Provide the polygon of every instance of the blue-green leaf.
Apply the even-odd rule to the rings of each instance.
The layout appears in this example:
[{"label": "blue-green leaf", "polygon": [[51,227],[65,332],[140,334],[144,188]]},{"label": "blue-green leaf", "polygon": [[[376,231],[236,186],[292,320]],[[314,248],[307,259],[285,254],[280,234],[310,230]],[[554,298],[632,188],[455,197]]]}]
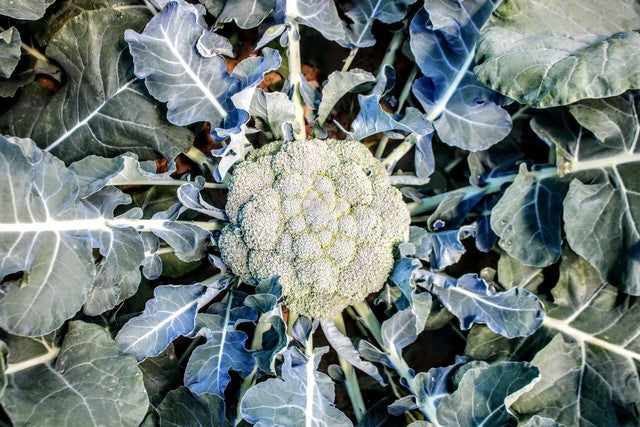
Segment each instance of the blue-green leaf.
[{"label": "blue-green leaf", "polygon": [[269,379],[250,388],[246,393],[240,405],[240,410],[244,419],[258,427],[267,427],[275,425],[331,427],[353,426],[351,421],[339,410],[333,404],[335,396],[333,381],[327,375],[317,371],[317,367],[323,354],[329,351],[327,347],[315,349],[313,355],[309,357],[305,356],[295,347],[290,347],[284,354],[284,362],[282,366],[282,378],[275,378]]},{"label": "blue-green leaf", "polygon": [[191,334],[194,330],[197,310],[204,304],[213,299],[223,288],[225,282],[219,282],[208,287],[200,284],[186,285],[165,285],[157,287],[154,291],[154,298],[148,301],[142,314],[128,321],[121,329],[116,338],[121,351],[132,354],[139,360],[159,354],[177,337]]},{"label": "blue-green leaf", "polygon": [[438,422],[443,425],[477,426],[506,425],[513,420],[509,412],[511,404],[539,380],[539,370],[528,363],[520,362],[505,362],[493,365],[469,369],[463,376],[456,391],[443,399],[437,410]]},{"label": "blue-green leaf", "polygon": [[484,323],[493,331],[509,338],[530,335],[538,329],[542,324],[544,313],[543,306],[537,297],[529,291],[519,288],[513,288],[504,292],[496,292],[490,289],[486,282],[473,274],[465,274],[458,280],[446,278],[420,269],[425,278],[432,286],[428,289],[437,296],[447,309],[459,317],[461,329],[468,329],[475,323]]}]

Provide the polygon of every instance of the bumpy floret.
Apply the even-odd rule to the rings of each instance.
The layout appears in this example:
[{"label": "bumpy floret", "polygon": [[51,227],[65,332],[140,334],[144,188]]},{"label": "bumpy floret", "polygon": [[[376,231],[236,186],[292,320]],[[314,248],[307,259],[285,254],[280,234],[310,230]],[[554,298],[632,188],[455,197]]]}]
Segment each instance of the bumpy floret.
[{"label": "bumpy floret", "polygon": [[313,318],[328,318],[340,313],[345,307],[363,300],[367,295],[380,289],[392,268],[394,247],[408,238],[410,217],[399,191],[390,185],[384,168],[363,145],[355,141],[311,140],[290,142],[275,142],[251,153],[245,161],[236,167],[228,195],[227,210],[231,224],[224,229],[219,240],[223,260],[242,280],[252,284],[274,276],[279,276],[286,305],[293,311]]}]

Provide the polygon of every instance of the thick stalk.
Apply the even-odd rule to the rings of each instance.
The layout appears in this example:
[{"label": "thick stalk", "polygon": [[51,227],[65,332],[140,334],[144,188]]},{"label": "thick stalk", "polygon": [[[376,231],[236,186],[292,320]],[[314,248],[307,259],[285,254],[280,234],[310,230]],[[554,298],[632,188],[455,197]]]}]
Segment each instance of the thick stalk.
[{"label": "thick stalk", "polygon": [[296,140],[304,140],[306,137],[306,124],[304,116],[303,100],[301,94],[301,76],[302,76],[299,27],[296,18],[298,13],[295,1],[289,0],[286,3],[286,12],[288,19],[288,29],[287,33],[288,39],[288,53],[289,79],[292,89],[292,100],[294,104],[295,112],[295,118],[299,129],[295,133]]},{"label": "thick stalk", "polygon": [[157,230],[162,230],[166,228],[166,223],[173,223],[189,225],[196,225],[208,231],[221,230],[226,226],[227,222],[187,221],[182,220],[172,221],[164,219],[135,219],[117,218],[113,219],[95,218],[96,219],[78,220],[48,220],[43,222],[21,223],[0,223],[0,233],[41,232],[48,232],[46,231],[58,232],[82,230],[93,230],[110,231],[112,227],[119,227],[130,226],[141,232],[147,232]]},{"label": "thick stalk", "polygon": [[[378,344],[387,355],[389,360],[401,378],[403,378],[412,394],[418,396],[420,392],[417,388],[410,368],[400,354],[398,354],[394,347],[388,347],[384,344],[381,333],[381,326],[375,315],[365,300],[353,306],[371,332]],[[429,419],[434,426],[439,427],[436,416],[435,407],[428,399],[424,402],[418,402],[421,410]]]},{"label": "thick stalk", "polygon": [[385,65],[392,65],[395,61],[397,52],[401,47],[404,41],[405,36],[405,32],[404,28],[396,32],[392,38],[385,54],[378,69],[378,74],[382,71]]},{"label": "thick stalk", "polygon": [[[500,191],[503,185],[514,181],[518,174],[512,174],[490,179],[485,187],[477,187],[472,185],[429,197],[420,202],[416,202],[408,203],[407,206],[412,216],[416,216],[422,213],[429,212],[435,210],[444,199],[451,194],[460,193],[468,194],[468,198],[481,193],[490,194]],[[539,180],[552,177],[558,176],[557,168],[553,167],[547,167],[534,172]]]},{"label": "thick stalk", "polygon": [[42,364],[48,364],[54,360],[58,355],[60,349],[57,347],[48,347],[47,352],[43,354],[36,357],[19,362],[15,363],[11,363],[7,364],[5,371],[5,375],[11,375],[16,373],[30,368]]},{"label": "thick stalk", "polygon": [[[339,362],[345,374],[345,387],[349,396],[357,421],[360,421],[366,411],[366,407],[363,399],[354,367],[348,361],[338,354]],[[342,315],[340,314],[332,319],[338,329],[343,335],[347,336],[346,329]]]},{"label": "thick stalk", "polygon": [[[404,139],[404,141],[397,146],[381,163],[387,168],[396,163],[403,157],[407,154],[415,144],[416,138],[412,135],[410,135]],[[376,151],[376,155],[378,154]]]}]

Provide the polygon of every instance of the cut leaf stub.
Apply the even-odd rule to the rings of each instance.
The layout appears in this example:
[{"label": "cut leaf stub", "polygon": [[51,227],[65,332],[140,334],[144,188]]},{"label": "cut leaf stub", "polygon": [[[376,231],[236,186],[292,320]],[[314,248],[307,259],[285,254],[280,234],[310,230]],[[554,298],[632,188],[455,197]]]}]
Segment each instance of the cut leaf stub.
[{"label": "cut leaf stub", "polygon": [[349,305],[360,301],[383,285],[393,265],[393,247],[408,237],[410,218],[399,191],[390,186],[385,169],[362,144],[354,141],[314,140],[268,144],[237,167],[230,185],[227,210],[231,223],[222,233],[220,244],[223,259],[242,280],[252,283],[275,276],[279,277],[287,305],[298,313],[321,318],[331,317]]}]

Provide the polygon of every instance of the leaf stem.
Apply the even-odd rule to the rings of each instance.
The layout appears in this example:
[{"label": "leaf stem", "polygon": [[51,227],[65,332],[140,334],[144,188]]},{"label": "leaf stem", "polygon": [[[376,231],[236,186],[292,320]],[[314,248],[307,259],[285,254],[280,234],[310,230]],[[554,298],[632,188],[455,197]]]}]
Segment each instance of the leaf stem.
[{"label": "leaf stem", "polygon": [[20,362],[7,364],[4,374],[7,375],[11,375],[16,373],[33,367],[42,364],[48,364],[54,360],[58,356],[60,349],[57,347],[47,347],[47,352],[45,353],[30,359],[24,360]]},{"label": "leaf stem", "polygon": [[379,66],[378,73],[382,71],[385,65],[392,65],[395,61],[398,49],[402,46],[405,36],[405,32],[404,28],[395,33],[390,42],[386,52]]},{"label": "leaf stem", "polygon": [[[405,380],[407,387],[413,395],[417,397],[421,391],[417,389],[414,376],[411,369],[406,362],[393,346],[388,348],[384,343],[381,332],[381,326],[375,315],[366,301],[363,301],[352,306],[361,317],[375,338],[382,350],[386,353],[389,360],[401,378]],[[428,398],[423,401],[417,400],[420,409],[428,418],[435,427],[440,427],[436,417],[435,406]]]},{"label": "leaf stem", "polygon": [[348,71],[359,50],[359,47],[355,47],[350,50],[350,51],[347,57],[345,58],[343,67],[342,67],[341,71],[344,72]]},{"label": "leaf stem", "polygon": [[[415,144],[416,140],[415,136],[411,134],[404,139],[404,141],[399,144],[381,163],[387,168],[396,163],[410,151]],[[385,146],[387,142],[381,139],[381,145],[384,141]],[[376,156],[377,156],[380,145],[376,152]],[[384,147],[381,148],[384,150]]]},{"label": "leaf stem", "polygon": [[[270,313],[262,313],[258,320],[251,343],[250,350],[254,351],[262,348],[261,338],[263,333],[270,328],[270,323],[265,320],[269,318]],[[241,401],[247,390],[253,386],[255,382],[258,370],[258,366],[256,363],[250,374],[242,381],[238,394],[238,408],[239,408]],[[236,415],[234,426],[238,426],[243,419],[239,409],[238,409]]]},{"label": "leaf stem", "polygon": [[[298,129],[294,131],[296,139],[303,140],[306,138],[306,123],[304,115],[304,110],[300,87],[302,75],[301,60],[299,27],[297,22],[291,15],[288,20],[288,29],[287,33],[288,39],[288,53],[289,79],[292,89],[292,100],[294,104],[295,112],[295,117]],[[289,9],[289,5],[294,2],[290,0],[287,3],[287,9]]]},{"label": "leaf stem", "polygon": [[[354,412],[356,418],[359,423],[366,411],[366,407],[362,396],[357,377],[354,367],[348,361],[338,354],[339,363],[345,374],[345,387],[349,396]],[[338,329],[343,335],[347,336],[344,320],[341,313],[332,319]]]},{"label": "leaf stem", "polygon": [[[478,187],[472,185],[447,192],[428,197],[420,202],[407,203],[407,207],[413,217],[423,213],[435,210],[445,198],[452,194],[459,193],[463,193],[470,197],[481,193],[488,194],[496,193],[501,190],[503,185],[513,182],[519,174],[515,173],[489,179],[486,186],[482,187]],[[557,168],[552,165],[531,173],[536,173],[539,180],[558,176]]]}]

